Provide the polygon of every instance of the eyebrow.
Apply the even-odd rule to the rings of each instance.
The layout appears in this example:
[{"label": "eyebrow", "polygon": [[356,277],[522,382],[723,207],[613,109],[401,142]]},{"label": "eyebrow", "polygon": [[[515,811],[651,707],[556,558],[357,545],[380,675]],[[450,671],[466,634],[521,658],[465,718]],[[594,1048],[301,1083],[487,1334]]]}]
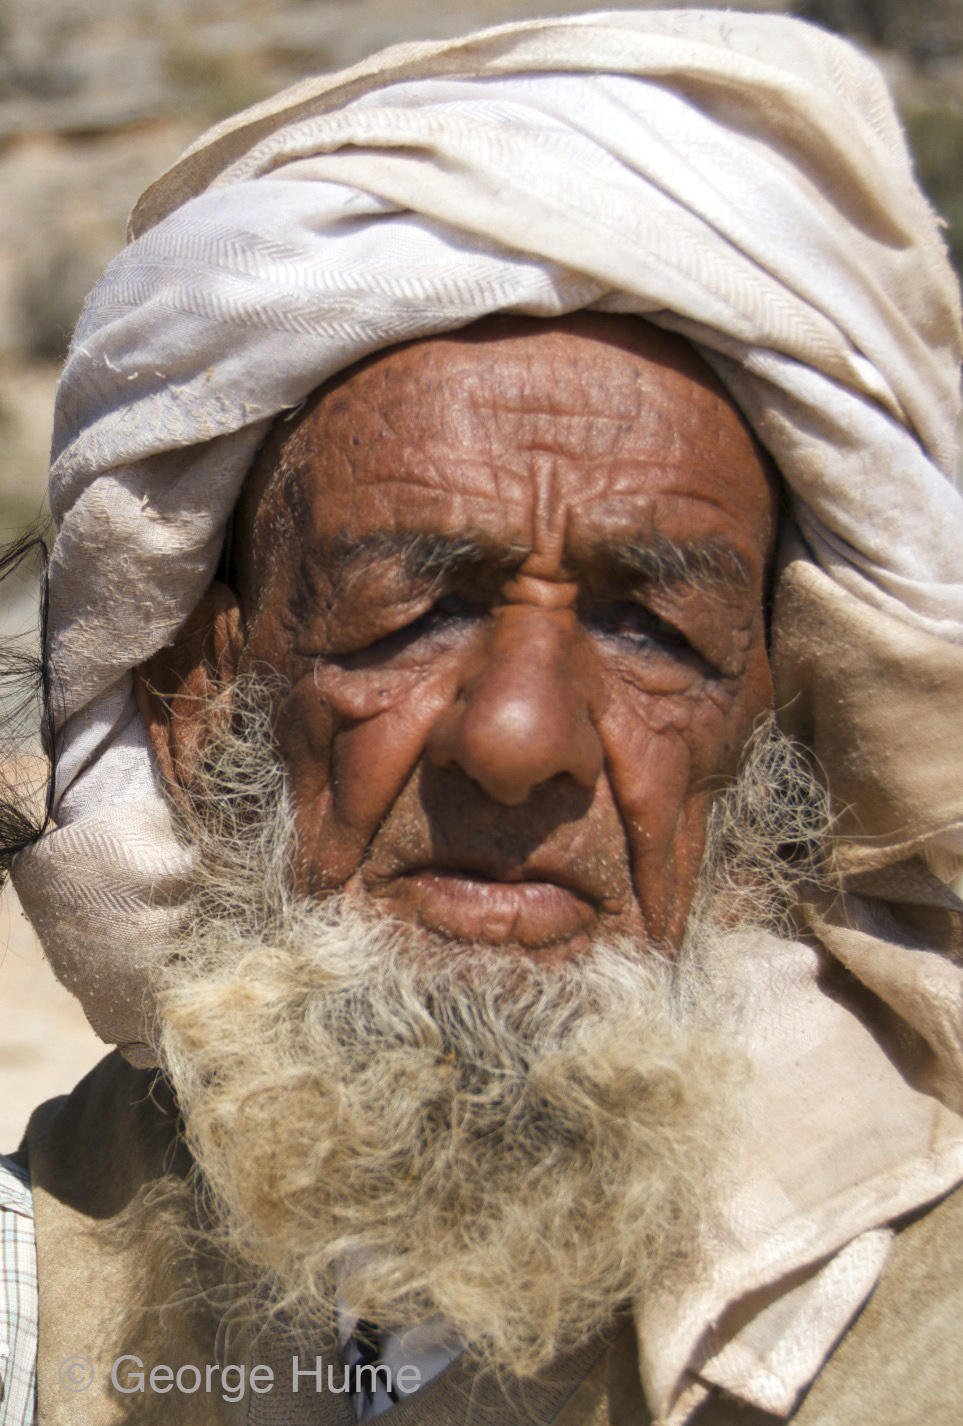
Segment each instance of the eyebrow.
[{"label": "eyebrow", "polygon": [[660,587],[682,584],[698,589],[716,590],[726,587],[748,588],[751,584],[750,570],[743,556],[727,542],[717,539],[679,543],[658,532],[650,536],[613,545],[600,543],[593,552],[598,563],[617,572],[630,575]]},{"label": "eyebrow", "polygon": [[[400,561],[405,576],[420,581],[437,581],[454,572],[482,565],[509,573],[521,565],[530,551],[523,545],[506,545],[483,534],[447,534],[431,532],[376,532],[357,538],[337,534],[321,547],[304,548],[295,571],[293,611],[298,618],[309,618],[324,602],[330,609],[337,598],[343,598],[351,577],[388,560]],[[320,576],[327,587],[322,591]]]},{"label": "eyebrow", "polygon": [[[432,581],[480,565],[509,575],[520,567],[531,552],[526,544],[504,544],[483,533],[376,532],[357,538],[337,534],[327,543],[320,556],[324,571],[336,588],[353,575],[386,560],[399,560],[406,577]],[[712,590],[728,587],[747,588],[752,581],[745,560],[733,547],[720,540],[680,543],[658,533],[618,543],[599,543],[590,552],[586,563],[663,588],[679,585]],[[314,558],[307,554],[299,563],[298,593],[305,609],[318,607]]]},{"label": "eyebrow", "polygon": [[362,568],[386,559],[399,560],[406,575],[413,578],[438,578],[454,571],[482,563],[509,571],[518,567],[531,552],[523,544],[506,544],[481,533],[467,532],[461,534],[389,532],[374,532],[358,539],[336,536],[325,550],[323,558],[327,572],[336,578],[349,572],[356,566]]}]

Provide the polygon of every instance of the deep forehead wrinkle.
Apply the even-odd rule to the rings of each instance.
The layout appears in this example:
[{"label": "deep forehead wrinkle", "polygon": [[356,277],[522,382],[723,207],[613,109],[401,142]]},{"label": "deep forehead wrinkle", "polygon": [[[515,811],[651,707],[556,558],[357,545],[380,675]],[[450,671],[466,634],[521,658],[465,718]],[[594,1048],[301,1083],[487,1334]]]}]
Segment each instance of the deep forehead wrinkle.
[{"label": "deep forehead wrinkle", "polygon": [[518,386],[506,388],[504,372],[502,386],[483,380],[484,373],[472,374],[464,383],[453,383],[446,417],[454,434],[504,455],[543,450],[553,452],[556,456],[586,460],[608,460],[618,453],[629,428],[646,416],[639,390],[631,382],[590,382],[587,374],[566,372],[548,391],[543,383],[526,383],[527,370],[518,373]]}]

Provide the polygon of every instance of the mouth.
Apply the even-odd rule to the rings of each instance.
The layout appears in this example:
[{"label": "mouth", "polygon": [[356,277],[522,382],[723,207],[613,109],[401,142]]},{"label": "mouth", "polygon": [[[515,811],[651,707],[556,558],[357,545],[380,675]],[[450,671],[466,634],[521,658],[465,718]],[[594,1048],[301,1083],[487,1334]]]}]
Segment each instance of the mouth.
[{"label": "mouth", "polygon": [[446,938],[500,947],[515,946],[528,951],[543,951],[555,948],[575,951],[597,920],[598,910],[587,890],[564,879],[563,874],[534,866],[517,867],[428,865],[406,868],[379,884],[369,884],[368,890],[385,909]]}]

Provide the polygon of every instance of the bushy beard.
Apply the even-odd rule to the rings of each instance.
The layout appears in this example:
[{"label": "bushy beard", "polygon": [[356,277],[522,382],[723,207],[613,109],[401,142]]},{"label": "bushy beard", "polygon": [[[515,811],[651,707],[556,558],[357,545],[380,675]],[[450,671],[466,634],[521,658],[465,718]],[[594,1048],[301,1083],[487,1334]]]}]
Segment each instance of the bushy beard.
[{"label": "bushy beard", "polygon": [[[732,1010],[706,973],[721,935],[709,887],[723,886],[726,923],[766,899],[740,890],[753,880],[724,851],[733,840],[733,815],[717,816],[712,868],[707,869],[686,946],[677,958],[629,942],[600,943],[570,962],[545,966],[534,958],[455,945],[334,896],[323,904],[296,901],[288,892],[291,822],[261,693],[247,689],[241,721],[223,735],[193,789],[192,838],[200,845],[193,916],[158,988],[158,1048],[185,1115],[187,1140],[211,1203],[218,1244],[258,1278],[258,1294],[309,1328],[327,1323],[335,1284],[354,1312],[383,1326],[404,1326],[441,1316],[458,1342],[488,1366],[526,1376],[603,1327],[622,1305],[694,1272],[726,1170],[742,1063],[727,1032]],[[816,826],[812,796],[776,794],[769,750],[765,804],[772,834],[774,801],[807,807],[807,835]]]}]

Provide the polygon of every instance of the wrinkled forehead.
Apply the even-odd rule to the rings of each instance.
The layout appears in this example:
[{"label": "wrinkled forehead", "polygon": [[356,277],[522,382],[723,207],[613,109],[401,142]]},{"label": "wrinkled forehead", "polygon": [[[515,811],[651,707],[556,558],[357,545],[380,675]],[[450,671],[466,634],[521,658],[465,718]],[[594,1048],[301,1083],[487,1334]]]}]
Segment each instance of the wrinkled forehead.
[{"label": "wrinkled forehead", "polygon": [[578,523],[580,511],[622,505],[634,519],[640,499],[648,494],[677,510],[675,536],[685,535],[685,510],[694,504],[717,511],[720,526],[735,531],[755,563],[768,564],[774,543],[778,484],[773,467],[727,392],[689,343],[638,318],[583,312],[559,320],[489,317],[451,335],[427,338],[377,353],[326,383],[300,409],[277,420],[246,482],[235,526],[235,579],[247,610],[255,608],[259,593],[307,538],[354,537],[401,528],[457,536],[493,515],[494,524],[511,529],[515,508],[540,506],[540,520]]}]

